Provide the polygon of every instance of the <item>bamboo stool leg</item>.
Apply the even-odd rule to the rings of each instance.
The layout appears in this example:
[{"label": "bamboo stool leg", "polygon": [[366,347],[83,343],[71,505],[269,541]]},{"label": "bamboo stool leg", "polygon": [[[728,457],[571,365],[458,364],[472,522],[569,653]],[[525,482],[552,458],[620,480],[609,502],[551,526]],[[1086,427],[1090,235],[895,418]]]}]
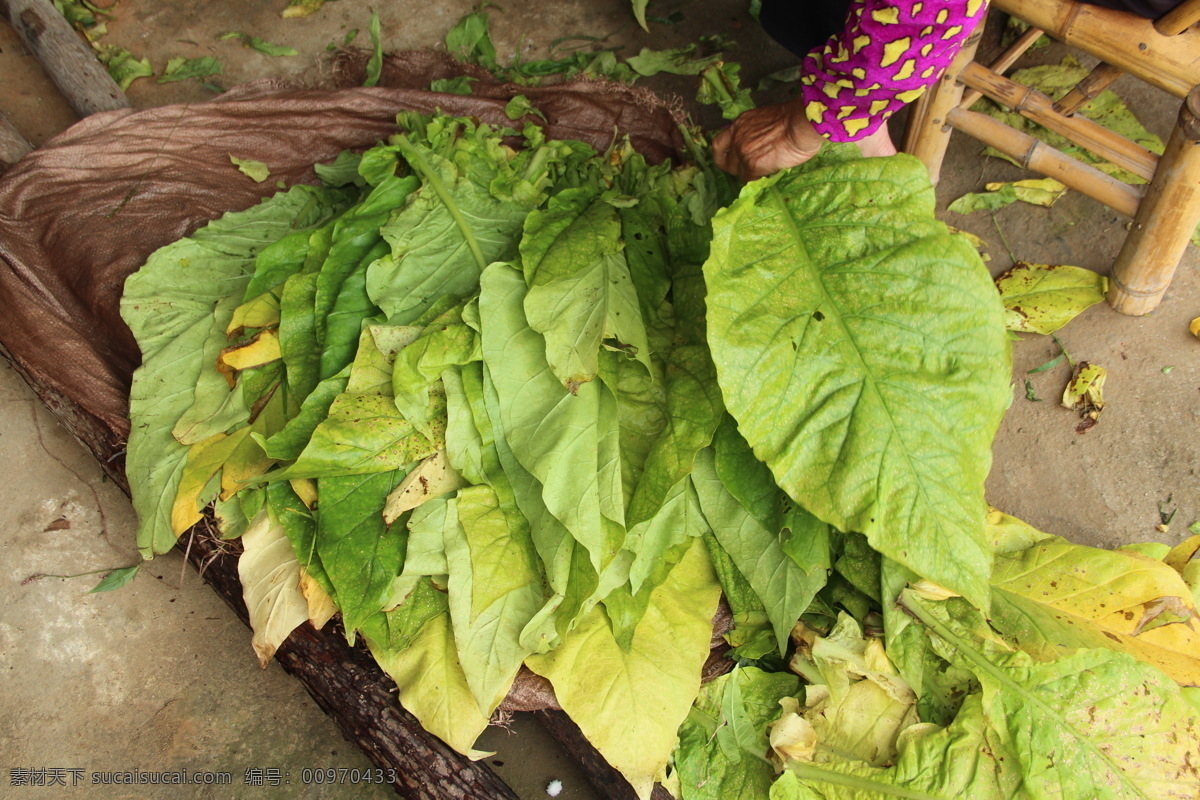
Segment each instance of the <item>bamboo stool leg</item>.
[{"label": "bamboo stool leg", "polygon": [[1134,316],[1144,315],[1154,310],[1169,286],[1179,262],[1200,219],[1200,87],[1196,87],[1187,97],[1181,109],[1178,123],[1171,135],[1154,180],[1148,189],[1115,263],[1108,293],[1108,302],[1117,312]]},{"label": "bamboo stool leg", "polygon": [[952,130],[947,123],[947,114],[961,102],[965,87],[958,80],[960,74],[973,60],[982,35],[986,19],[982,19],[939,81],[927,91],[908,126],[903,150],[921,160],[929,172],[932,184],[936,186]]}]

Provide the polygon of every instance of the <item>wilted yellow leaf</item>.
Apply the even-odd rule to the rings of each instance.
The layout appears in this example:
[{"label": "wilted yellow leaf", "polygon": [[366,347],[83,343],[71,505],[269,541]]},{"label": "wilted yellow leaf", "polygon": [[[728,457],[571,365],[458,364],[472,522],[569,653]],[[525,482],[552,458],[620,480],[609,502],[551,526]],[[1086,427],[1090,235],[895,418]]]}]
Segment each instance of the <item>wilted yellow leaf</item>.
[{"label": "wilted yellow leaf", "polygon": [[1094,426],[1104,406],[1103,389],[1107,374],[1106,368],[1083,361],[1076,366],[1074,376],[1064,392],[1062,405],[1069,409],[1077,410],[1083,419],[1076,428],[1076,433],[1082,433]]},{"label": "wilted yellow leaf", "polygon": [[1198,318],[1193,319],[1189,325],[1189,330],[1192,335],[1200,339],[1200,317],[1196,317]]},{"label": "wilted yellow leaf", "polygon": [[1105,647],[1124,651],[1160,669],[1183,685],[1200,685],[1200,623],[1190,589],[1178,572],[1163,562],[1129,551],[1109,551],[1074,544],[1053,536],[1022,551],[996,557],[993,573],[993,622],[1000,631],[1016,639],[1020,646],[1038,657],[1055,657],[1064,651],[1080,647]]},{"label": "wilted yellow leaf", "polygon": [[277,325],[280,320],[280,310],[279,299],[272,294],[268,292],[250,300],[235,309],[230,322],[226,330],[227,335],[232,336],[240,335],[241,331],[247,328],[264,328]]},{"label": "wilted yellow leaf", "polygon": [[316,482],[311,479],[294,479],[289,482],[291,487],[296,493],[307,509],[311,510],[317,504],[318,494]]},{"label": "wilted yellow leaf", "polygon": [[384,521],[390,525],[404,513],[417,507],[427,500],[440,495],[452,492],[467,485],[466,481],[449,463],[444,450],[439,450],[416,466],[388,496],[383,513]]},{"label": "wilted yellow leaf", "polygon": [[204,496],[206,488],[229,459],[249,437],[250,428],[246,427],[229,434],[218,434],[191,447],[181,477],[172,509],[171,518],[172,529],[178,536],[201,520],[201,508],[213,498]]},{"label": "wilted yellow leaf", "polygon": [[1017,199],[1024,202],[1045,207],[1049,207],[1067,191],[1067,187],[1063,183],[1051,178],[1021,180],[1009,183],[999,182],[988,183],[985,188],[991,192],[1002,191],[1007,186],[1011,186]]},{"label": "wilted yellow leaf", "polygon": [[336,613],[338,609],[330,596],[303,567],[300,567],[300,589],[307,602],[309,622],[319,631]]},{"label": "wilted yellow leaf", "polygon": [[1058,330],[1087,308],[1104,300],[1108,278],[1086,269],[1067,265],[1049,265],[1021,262],[997,278],[995,283],[1005,309],[1005,325],[1010,331],[1049,334]]},{"label": "wilted yellow leaf", "polygon": [[263,330],[246,343],[223,350],[217,360],[216,369],[225,375],[231,386],[234,384],[232,373],[278,360],[282,356],[277,332],[273,330]]},{"label": "wilted yellow leaf", "polygon": [[264,670],[279,646],[297,626],[309,619],[309,602],[302,591],[300,566],[283,526],[273,523],[264,508],[254,519],[241,538],[245,550],[238,560],[238,574],[243,587],[243,595],[253,631],[252,645]]}]

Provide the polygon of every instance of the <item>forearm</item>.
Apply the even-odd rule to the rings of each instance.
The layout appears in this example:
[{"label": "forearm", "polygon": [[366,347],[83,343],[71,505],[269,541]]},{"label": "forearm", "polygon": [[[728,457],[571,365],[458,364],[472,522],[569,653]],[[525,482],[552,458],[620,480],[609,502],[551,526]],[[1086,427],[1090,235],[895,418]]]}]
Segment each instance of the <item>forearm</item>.
[{"label": "forearm", "polygon": [[854,141],[870,135],[898,109],[919,97],[926,87],[938,79],[983,16],[986,0],[853,0],[846,28],[804,59],[801,89],[806,116],[818,132],[832,141]]}]

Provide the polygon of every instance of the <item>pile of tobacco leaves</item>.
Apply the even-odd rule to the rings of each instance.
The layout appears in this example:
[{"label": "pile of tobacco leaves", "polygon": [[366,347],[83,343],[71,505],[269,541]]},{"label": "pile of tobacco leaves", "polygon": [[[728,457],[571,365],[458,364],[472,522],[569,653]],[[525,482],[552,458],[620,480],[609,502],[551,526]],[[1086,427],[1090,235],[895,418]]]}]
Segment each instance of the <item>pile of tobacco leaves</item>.
[{"label": "pile of tobacco leaves", "polygon": [[[651,166],[621,142],[601,154],[578,142],[547,140],[538,126],[499,130],[465,119],[405,114],[389,142],[317,168],[324,186],[295,186],[159,250],[127,281],[122,310],[144,353],[133,387],[128,466],[144,555],[165,552],[210,509],[221,536],[243,542],[239,569],[262,660],[299,624],[340,615],[349,639],[362,639],[399,688],[399,700],[432,733],[467,754],[523,666],[548,680],[564,710],[644,798],[658,780],[681,798],[1196,798],[1200,781],[1200,696],[1200,643],[1198,536],[1180,545],[1108,551],[1074,545],[988,508],[983,495],[993,435],[1011,398],[1009,344],[998,294],[972,245],[934,219],[934,197],[922,165],[908,157],[861,159],[853,147],[828,147],[812,162],[734,191],[694,141],[698,164]],[[732,610],[731,673],[700,685],[720,599]]]}]

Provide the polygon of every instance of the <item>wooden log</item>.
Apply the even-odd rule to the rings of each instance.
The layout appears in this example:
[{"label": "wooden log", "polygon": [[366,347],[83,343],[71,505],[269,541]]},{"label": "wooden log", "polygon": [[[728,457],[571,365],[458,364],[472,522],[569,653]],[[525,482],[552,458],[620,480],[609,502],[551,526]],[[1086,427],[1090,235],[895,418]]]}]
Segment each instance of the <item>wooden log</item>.
[{"label": "wooden log", "polygon": [[947,124],[949,112],[960,104],[965,87],[958,80],[960,72],[973,60],[983,33],[986,19],[980,21],[975,29],[938,82],[928,89],[916,107],[907,127],[903,151],[917,157],[927,168],[932,184],[937,186],[951,131]]},{"label": "wooden log", "polygon": [[1044,94],[995,73],[976,63],[971,63],[962,71],[961,80],[968,86],[980,91],[994,101],[1055,132],[1120,167],[1148,181],[1154,177],[1158,155],[1084,117],[1069,117],[1055,112],[1053,101]]},{"label": "wooden log", "polygon": [[[397,702],[394,683],[383,674],[364,647],[350,648],[342,635],[328,627],[319,632],[306,623],[297,628],[278,650],[275,656],[285,670],[299,679],[316,702],[334,720],[346,738],[360,748],[377,767],[391,771],[395,778],[393,786],[400,796],[414,800],[517,800],[516,794],[482,763],[470,761],[425,731]],[[248,626],[248,619],[237,574],[236,557],[220,552],[220,543],[210,536],[195,535],[189,543],[186,535],[179,546],[203,577]]]},{"label": "wooden log", "polygon": [[1102,62],[1082,81],[1052,106],[1054,111],[1065,116],[1071,116],[1084,105],[1097,97],[1124,73],[1118,68]]},{"label": "wooden log", "polygon": [[11,122],[4,113],[0,111],[0,173],[17,162],[20,158],[33,149],[31,145]]},{"label": "wooden log", "polygon": [[[567,754],[577,762],[588,781],[599,796],[609,800],[637,800],[637,794],[623,776],[605,760],[583,735],[580,729],[564,712],[556,710],[532,712],[537,720],[559,744]],[[651,796],[652,800],[671,800],[671,795],[661,785],[656,784]]]},{"label": "wooden log", "polygon": [[1200,21],[1200,0],[1187,0],[1154,22],[1155,29],[1165,36],[1174,36],[1183,32]]},{"label": "wooden log", "polygon": [[[987,67],[992,71],[1002,75],[1044,35],[1044,31],[1031,27],[1007,50]],[[965,94],[961,102],[961,106],[966,109],[970,109],[983,95],[979,90],[973,90]]]},{"label": "wooden log", "polygon": [[1152,312],[1162,299],[1193,233],[1200,222],[1200,85],[1189,96],[1181,109],[1178,122],[1169,139],[1155,180],[1149,187],[1114,265],[1108,296],[1109,304],[1120,313],[1137,316]]},{"label": "wooden log", "polygon": [[82,117],[101,111],[130,108],[129,101],[89,46],[48,0],[0,0],[0,12],[12,25],[30,51],[36,56],[51,79],[76,113]]},{"label": "wooden log", "polygon": [[1025,167],[1056,179],[1068,186],[1090,196],[1122,214],[1134,216],[1142,199],[1139,190],[1058,151],[1038,139],[1016,130],[986,115],[955,107],[949,115],[949,124],[955,129],[960,130],[1015,159]]},{"label": "wooden log", "polygon": [[1152,21],[1132,14],[1076,2],[1046,2],[1042,0],[992,0],[991,8],[1009,13],[1045,31],[1056,39],[1086,52],[1182,99],[1200,82],[1200,59],[1195,58],[1200,49],[1200,29],[1190,29],[1176,36],[1166,37],[1157,31]]}]

